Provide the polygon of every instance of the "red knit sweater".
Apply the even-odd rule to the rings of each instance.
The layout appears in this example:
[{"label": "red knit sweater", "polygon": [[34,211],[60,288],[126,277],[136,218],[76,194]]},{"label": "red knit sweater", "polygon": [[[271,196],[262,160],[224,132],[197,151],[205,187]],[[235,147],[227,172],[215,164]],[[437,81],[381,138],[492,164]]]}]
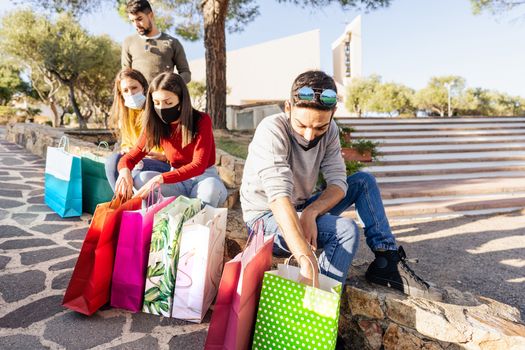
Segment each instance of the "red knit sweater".
[{"label": "red knit sweater", "polygon": [[[172,123],[171,127],[173,132],[171,138],[167,139],[161,139],[161,146],[171,166],[176,169],[162,174],[164,183],[175,183],[183,181],[202,174],[209,167],[215,164],[215,144],[212,129],[212,122],[210,116],[201,112],[201,117],[198,122],[198,128],[197,133],[193,141],[182,149],[182,133],[177,130],[177,125]],[[143,132],[136,145],[126,154],[121,158],[118,164],[118,171],[125,167],[131,170],[141,160],[149,153],[145,151],[146,137]]]}]

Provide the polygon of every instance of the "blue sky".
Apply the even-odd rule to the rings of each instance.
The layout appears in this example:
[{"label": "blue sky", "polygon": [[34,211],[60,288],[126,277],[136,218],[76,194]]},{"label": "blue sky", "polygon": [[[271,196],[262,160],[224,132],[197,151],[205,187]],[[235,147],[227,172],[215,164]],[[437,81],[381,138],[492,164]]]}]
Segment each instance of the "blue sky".
[{"label": "blue sky", "polygon": [[[525,96],[525,17],[515,19],[524,11],[502,17],[488,15],[472,16],[469,0],[393,0],[390,7],[363,15],[363,74],[368,75],[374,73],[382,76],[384,81],[395,81],[417,89],[425,86],[431,76],[453,74],[465,77],[469,86],[497,89],[511,94]],[[289,4],[281,4],[273,0],[260,0],[260,16],[248,25],[243,32],[227,35],[227,49],[236,49],[274,39],[315,29],[321,29],[321,63],[324,70],[332,72],[330,45],[342,32],[347,23],[360,13],[354,10],[344,12],[336,4],[321,10],[305,9]],[[116,12],[109,8],[83,18],[81,22],[93,34],[107,33],[120,43],[134,29],[119,17]],[[194,43],[182,41],[189,59],[204,57],[203,41]],[[9,0],[0,0],[0,14],[14,7]]]}]

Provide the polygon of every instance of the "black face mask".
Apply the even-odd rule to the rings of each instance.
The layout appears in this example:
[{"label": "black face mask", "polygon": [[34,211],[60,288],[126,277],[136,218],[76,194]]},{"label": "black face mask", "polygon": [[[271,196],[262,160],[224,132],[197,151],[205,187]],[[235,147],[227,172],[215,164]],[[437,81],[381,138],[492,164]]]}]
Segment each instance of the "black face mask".
[{"label": "black face mask", "polygon": [[168,124],[168,125],[180,119],[181,113],[180,107],[181,106],[177,105],[176,106],[169,108],[165,108],[161,109],[161,108],[154,107],[155,111],[163,123]]},{"label": "black face mask", "polygon": [[[291,116],[289,116],[289,119],[290,127],[292,131],[292,135],[296,143],[305,151],[307,151],[317,146],[317,145],[320,141],[327,133],[330,127],[329,125],[327,131],[311,140],[309,140],[305,139],[302,135],[295,131],[292,125],[291,120]],[[333,114],[330,120],[330,124],[333,117]]]},{"label": "black face mask", "polygon": [[317,145],[320,141],[327,133],[327,132],[324,133],[318,136],[311,140],[308,140],[298,133],[292,128],[292,130],[293,136],[296,142],[303,150],[307,151],[317,146]]}]

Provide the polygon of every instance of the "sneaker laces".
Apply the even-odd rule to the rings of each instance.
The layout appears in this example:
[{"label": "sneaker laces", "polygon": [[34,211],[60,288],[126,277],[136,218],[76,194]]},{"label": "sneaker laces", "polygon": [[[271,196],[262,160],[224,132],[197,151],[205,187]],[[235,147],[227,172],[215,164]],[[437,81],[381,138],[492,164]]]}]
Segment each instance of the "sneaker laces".
[{"label": "sneaker laces", "polygon": [[418,263],[420,259],[407,259],[406,254],[402,246],[401,245],[398,249],[401,265],[404,271],[405,271],[413,278],[419,283],[425,286],[427,289],[431,286],[420,277],[411,269],[407,263],[407,262],[414,263]]}]

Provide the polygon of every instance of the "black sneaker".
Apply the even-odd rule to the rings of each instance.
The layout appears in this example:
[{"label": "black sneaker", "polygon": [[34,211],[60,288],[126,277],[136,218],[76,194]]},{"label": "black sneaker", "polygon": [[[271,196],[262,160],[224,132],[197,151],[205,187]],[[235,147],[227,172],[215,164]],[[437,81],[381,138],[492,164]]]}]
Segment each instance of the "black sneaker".
[{"label": "black sneaker", "polygon": [[441,301],[443,297],[442,293],[438,290],[430,285],[421,278],[408,266],[406,256],[404,249],[400,246],[397,251],[393,250],[387,251],[378,251],[374,252],[376,258],[370,265],[367,270],[365,276],[369,282],[374,283],[396,289],[410,296],[424,298],[437,301]]}]

